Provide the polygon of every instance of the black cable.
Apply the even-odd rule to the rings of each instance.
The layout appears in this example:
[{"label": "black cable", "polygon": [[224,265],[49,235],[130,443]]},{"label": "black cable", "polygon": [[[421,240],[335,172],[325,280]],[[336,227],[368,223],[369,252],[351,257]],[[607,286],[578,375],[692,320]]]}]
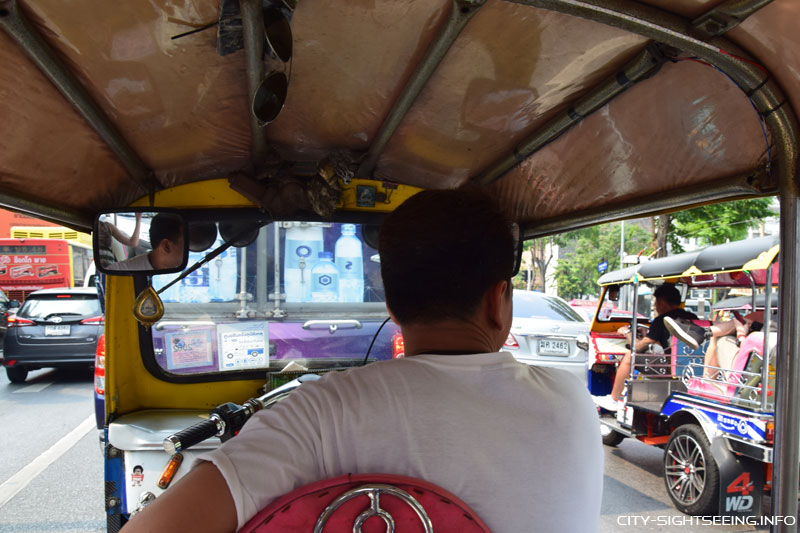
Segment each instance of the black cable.
[{"label": "black cable", "polygon": [[364,359],[361,366],[365,366],[368,361],[369,354],[370,354],[378,335],[383,328],[386,324],[391,318],[389,315],[382,323],[379,327],[374,336],[367,351]]}]

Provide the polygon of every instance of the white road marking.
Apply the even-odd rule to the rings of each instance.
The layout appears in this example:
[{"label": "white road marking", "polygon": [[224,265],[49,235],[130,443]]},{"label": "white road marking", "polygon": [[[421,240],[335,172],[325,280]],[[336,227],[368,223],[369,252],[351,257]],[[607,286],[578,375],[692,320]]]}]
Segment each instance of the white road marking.
[{"label": "white road marking", "polygon": [[54,383],[55,382],[44,382],[30,385],[26,387],[16,390],[12,393],[33,393],[40,392]]},{"label": "white road marking", "polygon": [[95,426],[95,418],[93,414],[88,417],[69,433],[15,474],[0,486],[0,509],[18,493],[22,490],[51,464],[61,457]]}]

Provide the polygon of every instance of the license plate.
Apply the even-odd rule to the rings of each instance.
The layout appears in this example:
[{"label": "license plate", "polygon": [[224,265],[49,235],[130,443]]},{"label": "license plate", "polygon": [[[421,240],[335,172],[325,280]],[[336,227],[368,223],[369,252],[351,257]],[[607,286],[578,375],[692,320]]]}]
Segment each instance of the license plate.
[{"label": "license plate", "polygon": [[541,355],[569,355],[569,345],[568,341],[554,340],[538,340],[538,353]]},{"label": "license plate", "polygon": [[70,325],[45,325],[45,336],[68,336],[70,333]]}]

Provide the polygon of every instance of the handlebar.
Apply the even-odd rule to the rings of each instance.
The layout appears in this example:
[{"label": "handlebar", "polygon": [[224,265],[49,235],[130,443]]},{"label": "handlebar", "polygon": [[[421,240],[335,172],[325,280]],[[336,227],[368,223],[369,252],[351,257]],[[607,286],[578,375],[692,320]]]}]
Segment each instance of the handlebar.
[{"label": "handlebar", "polygon": [[235,436],[254,413],[265,408],[269,408],[277,401],[306,381],[315,381],[320,377],[309,373],[279,387],[258,398],[251,398],[241,405],[230,402],[220,405],[211,411],[209,418],[165,438],[163,442],[163,448],[167,453],[172,454],[183,451],[203,441],[216,436],[223,442]]},{"label": "handlebar", "polygon": [[207,439],[216,436],[218,431],[218,417],[213,416],[207,420],[202,421],[164,439],[163,446],[167,453],[172,454],[182,451]]}]

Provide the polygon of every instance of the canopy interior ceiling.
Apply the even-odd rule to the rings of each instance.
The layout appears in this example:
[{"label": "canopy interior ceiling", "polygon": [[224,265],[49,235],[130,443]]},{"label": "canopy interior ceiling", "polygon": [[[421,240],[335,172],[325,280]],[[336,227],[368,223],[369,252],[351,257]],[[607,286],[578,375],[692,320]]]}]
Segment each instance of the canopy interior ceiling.
[{"label": "canopy interior ceiling", "polygon": [[[795,0],[649,0],[643,3],[620,0],[438,1],[350,1],[300,0],[290,13],[294,55],[288,65],[270,57],[263,65],[289,73],[288,94],[279,118],[260,129],[252,124],[246,48],[224,56],[218,54],[216,28],[173,39],[177,35],[219,20],[219,1],[132,0],[125,2],[41,0],[0,1],[0,130],[0,204],[81,227],[99,210],[123,206],[160,188],[244,172],[266,180],[271,168],[313,164],[338,153],[356,175],[428,188],[453,188],[473,183],[489,187],[530,236],[726,198],[774,194],[796,168],[794,111],[800,104],[800,3]],[[31,58],[37,48],[19,32],[25,21],[54,54],[43,63],[61,66],[69,79],[58,88]],[[691,22],[709,13],[725,14],[735,7],[742,22],[718,37],[701,36]]]}]

